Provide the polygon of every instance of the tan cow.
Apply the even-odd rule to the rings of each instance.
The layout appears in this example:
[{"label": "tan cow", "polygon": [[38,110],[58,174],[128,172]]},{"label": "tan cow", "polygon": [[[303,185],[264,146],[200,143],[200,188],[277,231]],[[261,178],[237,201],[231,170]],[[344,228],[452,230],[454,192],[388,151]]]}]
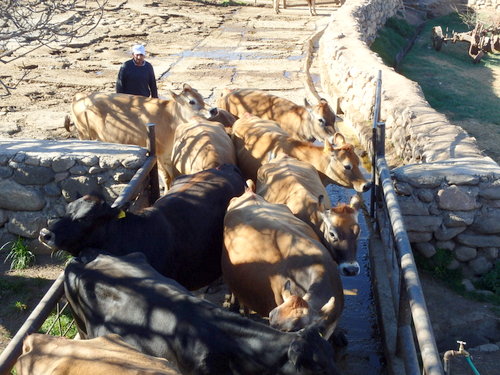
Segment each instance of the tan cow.
[{"label": "tan cow", "polygon": [[286,204],[294,215],[309,225],[313,229],[339,266],[340,273],[344,276],[354,276],[359,274],[360,268],[356,259],[358,238],[360,233],[360,227],[358,223],[358,212],[361,202],[357,193],[352,197],[350,205],[342,203],[332,208],[328,193],[323,185],[315,168],[310,164],[285,155],[271,161],[259,168],[257,175],[256,192],[270,203]]},{"label": "tan cow", "polygon": [[331,336],[341,315],[344,303],[342,283],[335,263],[310,226],[294,216],[287,206],[280,204],[272,204],[253,192],[250,187],[242,195],[231,200],[224,220],[224,248],[221,262],[224,280],[242,305],[256,312],[263,317],[269,316],[271,326],[284,331],[295,331],[311,324],[322,322],[326,339]]},{"label": "tan cow", "polygon": [[[317,15],[316,9],[315,4],[316,6],[316,1],[314,0],[307,0],[308,5],[311,16],[313,16]],[[279,1],[281,0],[273,0],[274,9],[277,14],[279,14],[280,13],[279,8]],[[285,9],[287,8],[286,1],[287,0],[282,0],[283,4],[283,9]]]},{"label": "tan cow", "polygon": [[142,353],[123,341],[119,335],[112,334],[88,340],[74,340],[35,333],[27,336],[23,343],[23,352],[17,362],[15,367],[18,375],[109,375],[113,374],[128,375],[175,375],[180,374],[175,365],[164,359],[153,357]]},{"label": "tan cow", "polygon": [[171,154],[173,145],[175,128],[182,123],[189,121],[194,115],[208,116],[202,96],[188,84],[184,84],[182,92],[178,94],[171,91],[172,100],[166,100],[125,94],[109,93],[76,94],[73,100],[71,110],[73,119],[80,139],[96,140],[114,143],[131,144],[146,147],[148,139],[147,123],[155,123],[156,143],[156,149],[160,174],[168,188],[169,188],[173,174],[171,162]]},{"label": "tan cow", "polygon": [[218,122],[212,122],[197,116],[190,121],[180,125],[176,128],[172,156],[173,171],[174,177],[185,174],[193,174],[211,168],[215,168],[225,163],[236,165],[236,157],[233,143],[230,137],[226,132],[223,125]]},{"label": "tan cow", "polygon": [[289,100],[260,90],[250,89],[237,89],[233,90],[225,90],[217,101],[217,106],[228,111],[240,119],[246,112],[264,119],[276,121],[291,137],[305,141],[311,141],[315,139],[321,140],[334,134],[335,130],[335,115],[325,99],[321,99],[318,104],[312,106],[304,99],[305,106],[298,105]]},{"label": "tan cow", "polygon": [[305,162],[312,164],[319,174],[323,184],[333,183],[344,187],[353,188],[358,192],[364,192],[370,189],[371,184],[365,177],[360,169],[360,159],[356,154],[352,145],[346,143],[344,138],[339,132],[332,136],[336,145],[334,148],[326,138],[324,147],[314,145],[309,142],[300,141],[292,138],[273,121],[269,120],[263,120],[255,116],[247,115],[234,122],[232,136],[236,151],[238,164],[246,179],[256,180],[257,171],[261,165],[266,163],[269,151],[276,154],[283,153]]}]

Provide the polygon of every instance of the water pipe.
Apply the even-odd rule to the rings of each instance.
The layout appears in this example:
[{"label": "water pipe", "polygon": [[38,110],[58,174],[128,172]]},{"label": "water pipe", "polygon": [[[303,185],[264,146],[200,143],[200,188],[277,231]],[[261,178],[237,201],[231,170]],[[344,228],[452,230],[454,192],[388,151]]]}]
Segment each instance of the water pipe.
[{"label": "water pipe", "polygon": [[451,363],[450,359],[455,356],[463,356],[472,369],[475,375],[480,375],[480,374],[472,362],[471,357],[469,352],[465,350],[466,342],[462,341],[456,341],[459,345],[459,350],[457,351],[453,350],[449,350],[444,353],[443,360],[443,364],[444,370],[446,375],[451,375]]}]

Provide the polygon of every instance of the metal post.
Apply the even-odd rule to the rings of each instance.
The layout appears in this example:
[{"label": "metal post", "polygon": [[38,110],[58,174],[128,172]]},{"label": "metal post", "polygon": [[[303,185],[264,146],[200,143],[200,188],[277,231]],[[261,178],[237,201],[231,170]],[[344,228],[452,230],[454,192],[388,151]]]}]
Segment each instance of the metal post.
[{"label": "metal post", "polygon": [[420,349],[424,370],[427,375],[441,375],[444,373],[439,354],[436,345],[434,335],[421,286],[415,262],[401,212],[388,167],[384,158],[377,159],[377,166],[379,171],[391,223],[394,230],[395,242],[400,254],[400,260],[401,270],[404,281],[404,286],[411,302],[410,306],[412,315],[413,322]]},{"label": "metal post", "polygon": [[377,137],[377,128],[380,122],[380,116],[381,94],[381,77],[382,73],[379,69],[378,74],[377,83],[375,93],[375,99],[373,115],[372,140],[372,186],[370,206],[370,213],[371,217],[375,217],[375,212],[376,192],[377,188],[376,181],[377,172],[376,163],[376,159],[377,151],[379,147]]},{"label": "metal post", "polygon": [[157,161],[156,152],[156,148],[155,125],[157,124],[151,123],[147,123],[148,133],[148,150],[150,156],[155,157],[156,161],[156,165],[152,168],[149,175],[150,179],[150,204],[152,205],[160,196],[159,183]]},{"label": "metal post", "polygon": [[62,296],[64,292],[63,282],[64,280],[64,271],[59,276],[30,315],[4,350],[0,356],[0,375],[5,375],[9,374],[11,369],[15,364],[22,351],[23,340],[30,334],[37,331],[41,326],[53,309],[55,304]]}]

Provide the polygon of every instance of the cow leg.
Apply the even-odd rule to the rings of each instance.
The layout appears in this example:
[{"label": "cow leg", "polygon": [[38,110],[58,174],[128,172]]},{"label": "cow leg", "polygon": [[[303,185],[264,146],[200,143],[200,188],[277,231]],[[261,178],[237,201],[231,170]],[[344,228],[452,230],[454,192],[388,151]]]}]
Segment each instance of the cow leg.
[{"label": "cow leg", "polygon": [[281,0],[273,0],[273,4],[274,8],[276,14],[279,14],[280,13],[279,8],[279,1]]}]

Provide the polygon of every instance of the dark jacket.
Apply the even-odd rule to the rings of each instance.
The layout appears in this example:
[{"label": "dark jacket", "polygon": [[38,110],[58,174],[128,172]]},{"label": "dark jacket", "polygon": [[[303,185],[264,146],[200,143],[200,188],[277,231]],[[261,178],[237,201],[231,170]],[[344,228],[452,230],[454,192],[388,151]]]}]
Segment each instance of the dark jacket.
[{"label": "dark jacket", "polygon": [[143,66],[136,66],[132,58],[124,63],[123,63],[118,74],[116,85],[116,93],[123,93],[148,97],[158,98],[157,88],[154,71],[152,65],[148,62],[145,61]]}]

